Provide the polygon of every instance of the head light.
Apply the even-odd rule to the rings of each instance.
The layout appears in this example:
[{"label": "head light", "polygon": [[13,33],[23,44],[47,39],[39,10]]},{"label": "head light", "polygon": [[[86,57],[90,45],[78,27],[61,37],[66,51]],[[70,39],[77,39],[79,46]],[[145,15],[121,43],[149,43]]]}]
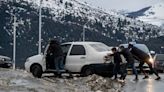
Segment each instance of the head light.
[{"label": "head light", "polygon": [[5,61],[7,60],[3,58],[0,60]]},{"label": "head light", "polygon": [[26,62],[29,62],[30,59],[28,58],[27,57]]},{"label": "head light", "polygon": [[155,61],[151,58],[150,57],[149,62],[153,63]]}]

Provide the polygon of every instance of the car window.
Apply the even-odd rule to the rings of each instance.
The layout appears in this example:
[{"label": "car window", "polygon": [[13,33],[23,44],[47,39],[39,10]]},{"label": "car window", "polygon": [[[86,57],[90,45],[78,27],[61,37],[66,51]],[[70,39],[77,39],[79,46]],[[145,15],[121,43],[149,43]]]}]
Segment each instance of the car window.
[{"label": "car window", "polygon": [[86,53],[85,49],[83,45],[73,45],[72,49],[71,50],[70,55],[86,55]]},{"label": "car window", "polygon": [[49,44],[48,44],[45,49],[44,54],[47,54],[47,51],[49,47]]},{"label": "car window", "polygon": [[61,47],[63,51],[64,54],[67,54],[70,48],[71,44],[63,44],[65,45],[61,45]]},{"label": "car window", "polygon": [[91,44],[89,45],[95,49],[95,50],[99,52],[110,51],[111,49],[111,48],[104,44],[100,44],[102,43],[98,44]]}]

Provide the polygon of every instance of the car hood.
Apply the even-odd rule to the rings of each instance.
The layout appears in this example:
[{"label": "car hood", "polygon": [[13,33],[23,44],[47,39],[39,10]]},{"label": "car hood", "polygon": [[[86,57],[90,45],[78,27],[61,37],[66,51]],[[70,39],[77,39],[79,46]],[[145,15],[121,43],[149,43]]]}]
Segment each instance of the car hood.
[{"label": "car hood", "polygon": [[27,58],[26,62],[31,61],[41,61],[42,60],[44,55],[40,54],[32,56],[28,58]]},{"label": "car hood", "polygon": [[11,61],[11,58],[9,57],[0,55],[0,60],[3,59],[8,60],[6,61]]}]

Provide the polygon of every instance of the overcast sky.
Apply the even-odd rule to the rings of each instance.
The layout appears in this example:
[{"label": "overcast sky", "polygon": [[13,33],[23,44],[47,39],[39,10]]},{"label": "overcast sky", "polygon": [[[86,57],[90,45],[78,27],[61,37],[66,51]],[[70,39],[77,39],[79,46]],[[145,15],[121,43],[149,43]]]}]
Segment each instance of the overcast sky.
[{"label": "overcast sky", "polygon": [[162,1],[164,2],[164,0],[80,0],[78,1],[83,1],[84,3],[84,1],[88,2],[88,3],[93,5],[94,6],[98,7],[98,6],[103,8],[107,10],[112,9],[118,10],[122,10],[135,11],[148,6],[153,5]]}]

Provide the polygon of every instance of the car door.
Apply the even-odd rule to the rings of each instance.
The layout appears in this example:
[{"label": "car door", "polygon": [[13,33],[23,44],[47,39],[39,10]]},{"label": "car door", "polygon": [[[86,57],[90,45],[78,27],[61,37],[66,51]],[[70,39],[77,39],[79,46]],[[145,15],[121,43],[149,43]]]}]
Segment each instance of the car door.
[{"label": "car door", "polygon": [[62,44],[61,46],[64,56],[64,65],[66,62],[67,55],[70,49],[71,45],[72,44]]},{"label": "car door", "polygon": [[86,52],[86,50],[84,45],[73,45],[71,50],[68,54],[66,60],[66,69],[70,71],[71,72],[81,72],[81,69],[83,65],[84,65],[87,58],[86,55],[87,57]]}]

